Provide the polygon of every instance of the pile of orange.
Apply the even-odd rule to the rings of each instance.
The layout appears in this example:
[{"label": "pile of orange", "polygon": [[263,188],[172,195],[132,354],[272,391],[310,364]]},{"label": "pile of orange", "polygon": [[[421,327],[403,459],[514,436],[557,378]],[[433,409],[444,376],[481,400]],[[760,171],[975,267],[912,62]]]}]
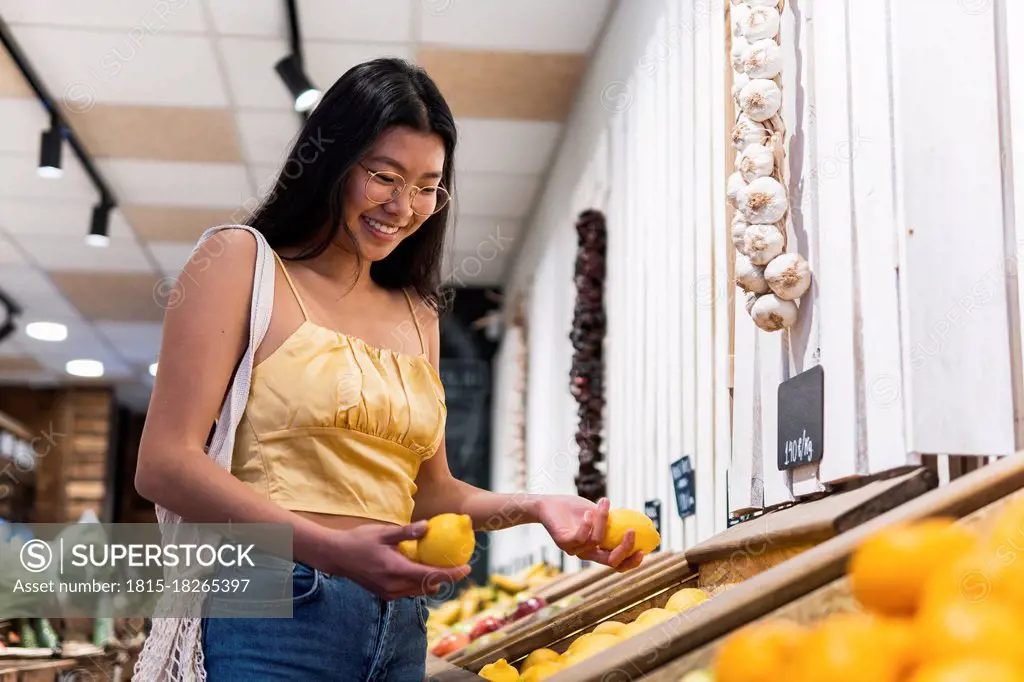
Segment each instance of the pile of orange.
[{"label": "pile of orange", "polygon": [[1007,506],[987,532],[978,532],[949,518],[933,518],[886,528],[870,536],[854,553],[848,567],[849,584],[860,611],[836,614],[810,626],[772,618],[747,626],[727,638],[718,651],[712,671],[716,682],[1024,682],[1024,649],[1019,640],[1024,631],[1024,499]]}]

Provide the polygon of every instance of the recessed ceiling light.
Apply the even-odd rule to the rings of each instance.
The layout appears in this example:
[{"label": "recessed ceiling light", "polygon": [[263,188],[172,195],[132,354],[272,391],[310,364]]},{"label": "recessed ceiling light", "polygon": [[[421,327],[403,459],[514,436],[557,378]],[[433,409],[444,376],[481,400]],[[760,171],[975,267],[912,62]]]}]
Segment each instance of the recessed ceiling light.
[{"label": "recessed ceiling light", "polygon": [[155,377],[156,376],[158,367],[158,363],[152,363],[149,367],[149,371],[150,375]]},{"label": "recessed ceiling light", "polygon": [[71,375],[83,377],[101,377],[104,373],[104,367],[102,363],[96,360],[84,359],[77,359],[66,362],[66,371]]},{"label": "recessed ceiling light", "polygon": [[32,338],[43,341],[58,342],[67,339],[67,327],[63,324],[51,322],[34,322],[27,325],[25,329],[27,335]]}]

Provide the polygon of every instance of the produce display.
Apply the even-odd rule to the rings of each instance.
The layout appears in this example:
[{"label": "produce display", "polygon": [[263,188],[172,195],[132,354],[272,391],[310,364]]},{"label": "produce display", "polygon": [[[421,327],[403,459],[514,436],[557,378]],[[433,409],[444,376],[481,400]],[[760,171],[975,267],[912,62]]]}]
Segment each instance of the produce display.
[{"label": "produce display", "polygon": [[560,653],[548,648],[542,648],[532,651],[519,666],[518,670],[504,658],[485,666],[479,671],[479,676],[493,682],[536,682],[568,669],[580,662],[645,632],[687,610],[695,607],[711,597],[698,588],[681,588],[671,595],[665,608],[652,607],[645,610],[631,622],[605,621],[599,624],[590,632],[581,634],[570,642],[564,652]]},{"label": "produce display", "polygon": [[443,657],[472,645],[481,646],[503,636],[502,629],[511,623],[517,622],[534,613],[563,608],[572,602],[568,598],[550,607],[542,597],[532,593],[560,574],[559,570],[542,562],[538,562],[514,576],[491,575],[486,586],[469,585],[457,595],[430,611],[427,623],[429,651],[435,656]]},{"label": "produce display", "polygon": [[727,181],[727,199],[737,211],[729,231],[736,253],[734,281],[746,294],[745,308],[756,327],[769,332],[787,329],[797,322],[799,310],[797,302],[811,285],[811,273],[806,259],[797,252],[789,252],[785,219],[790,207],[784,170],[786,129],[781,115],[783,58],[780,44],[781,0],[731,0],[733,92],[739,111],[730,137],[736,152],[734,172]]},{"label": "produce display", "polygon": [[835,613],[810,626],[783,618],[768,619],[743,627],[724,639],[709,669],[688,672],[679,682],[762,682],[782,680],[805,682],[1024,682],[1024,649],[1016,639],[1024,629],[1024,564],[1017,552],[1024,523],[1024,499],[1007,506],[987,532],[979,532],[951,518],[932,518],[888,527],[872,535],[856,549],[848,564],[848,583],[858,609],[852,612]]}]

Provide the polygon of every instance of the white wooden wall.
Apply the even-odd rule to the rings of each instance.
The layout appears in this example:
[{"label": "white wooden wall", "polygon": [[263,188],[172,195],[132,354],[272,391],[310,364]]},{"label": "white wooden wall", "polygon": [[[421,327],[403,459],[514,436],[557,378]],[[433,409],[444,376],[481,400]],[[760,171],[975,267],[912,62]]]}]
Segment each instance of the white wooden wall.
[{"label": "white wooden wall", "polygon": [[[661,499],[665,546],[681,550],[725,528],[728,513],[774,507],[826,489],[830,483],[920,462],[921,454],[1006,455],[1021,447],[1022,398],[1020,301],[1024,285],[1016,275],[1024,235],[1024,76],[1024,47],[1009,38],[1024,34],[1024,5],[1016,0],[786,0],[782,24],[783,102],[791,211],[787,224],[790,249],[807,257],[814,275],[796,326],[784,334],[757,331],[733,291],[724,182],[732,167],[727,9],[726,0],[665,0],[663,15],[627,82],[614,85],[605,139],[567,205],[565,229],[588,204],[606,209],[609,227],[606,445],[610,495],[615,505],[642,509],[645,499]],[[552,237],[533,285],[530,392],[538,419],[531,422],[531,459],[571,439],[575,417],[568,391],[569,328],[573,306],[556,293],[571,280],[575,239]],[[777,384],[820,363],[825,374],[825,454],[820,465],[783,473],[776,466]],[[684,522],[677,517],[668,463],[689,454],[696,470],[698,514]]]}]

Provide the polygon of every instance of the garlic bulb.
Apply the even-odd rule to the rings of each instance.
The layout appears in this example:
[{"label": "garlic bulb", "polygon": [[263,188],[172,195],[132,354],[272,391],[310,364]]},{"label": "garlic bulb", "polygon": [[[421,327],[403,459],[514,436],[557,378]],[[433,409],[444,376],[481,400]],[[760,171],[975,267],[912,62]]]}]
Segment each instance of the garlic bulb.
[{"label": "garlic bulb", "polygon": [[739,5],[731,8],[732,26],[733,37],[742,37],[751,11],[750,7],[746,5]]},{"label": "garlic bulb", "polygon": [[747,49],[750,47],[749,42],[742,36],[734,39],[731,51],[731,59],[734,71],[743,73],[744,69],[744,63]]},{"label": "garlic bulb", "polygon": [[743,179],[742,175],[737,171],[730,176],[727,183],[727,198],[735,205],[737,205],[739,193],[748,185]]},{"label": "garlic bulb", "polygon": [[774,38],[778,33],[781,22],[780,12],[774,7],[752,7],[744,25],[744,36],[748,42],[752,43],[760,40]]},{"label": "garlic bulb", "polygon": [[754,144],[762,144],[766,142],[770,136],[765,126],[760,123],[753,121],[750,117],[745,114],[740,114],[736,124],[731,133],[731,137],[733,145],[738,151],[743,152],[747,146]]},{"label": "garlic bulb", "polygon": [[778,298],[789,301],[796,299],[803,295],[809,287],[811,282],[811,275],[809,265],[806,260],[798,253],[785,253],[775,258],[768,263],[764,273],[766,281],[771,289]]},{"label": "garlic bulb", "polygon": [[732,93],[734,100],[739,106],[740,100],[740,95],[743,88],[750,83],[750,77],[744,73],[736,73],[734,76],[733,88]]},{"label": "garlic bulb", "polygon": [[752,144],[747,146],[740,156],[737,165],[737,169],[742,175],[745,182],[749,183],[758,178],[771,175],[775,167],[773,150],[761,144]]},{"label": "garlic bulb", "polygon": [[770,290],[764,278],[764,267],[753,264],[748,257],[742,254],[737,254],[735,264],[735,281],[738,287],[742,288],[743,290],[757,294],[767,294]]},{"label": "garlic bulb", "polygon": [[792,301],[780,299],[773,294],[769,293],[758,297],[751,307],[750,314],[755,324],[764,331],[772,332],[791,327],[796,321],[798,317],[798,308]]},{"label": "garlic bulb", "polygon": [[[769,224],[756,224],[748,226],[743,238],[744,246],[742,253],[746,254],[754,265],[767,265],[783,252],[785,247],[785,237],[779,227]],[[766,268],[766,281],[768,281]]]},{"label": "garlic bulb", "polygon": [[752,292],[745,292],[746,301],[745,302],[745,308],[748,315],[751,314],[752,307],[759,297],[758,295]]},{"label": "garlic bulb", "polygon": [[748,184],[737,192],[737,200],[738,208],[743,214],[747,221],[753,224],[768,224],[777,222],[784,216],[788,207],[788,202],[785,189],[778,181],[770,177],[761,177]]},{"label": "garlic bulb", "polygon": [[767,79],[752,79],[742,90],[740,94],[740,107],[753,121],[761,122],[769,119],[780,111],[782,100],[782,94],[780,89],[774,81]]},{"label": "garlic bulb", "polygon": [[782,72],[782,52],[779,44],[772,39],[764,39],[752,43],[746,51],[743,64],[745,73],[751,78],[773,79]]},{"label": "garlic bulb", "polygon": [[742,214],[737,212],[734,216],[731,228],[731,234],[732,242],[736,250],[742,254],[746,254],[745,247],[745,235],[748,228],[748,224],[743,218]]}]

